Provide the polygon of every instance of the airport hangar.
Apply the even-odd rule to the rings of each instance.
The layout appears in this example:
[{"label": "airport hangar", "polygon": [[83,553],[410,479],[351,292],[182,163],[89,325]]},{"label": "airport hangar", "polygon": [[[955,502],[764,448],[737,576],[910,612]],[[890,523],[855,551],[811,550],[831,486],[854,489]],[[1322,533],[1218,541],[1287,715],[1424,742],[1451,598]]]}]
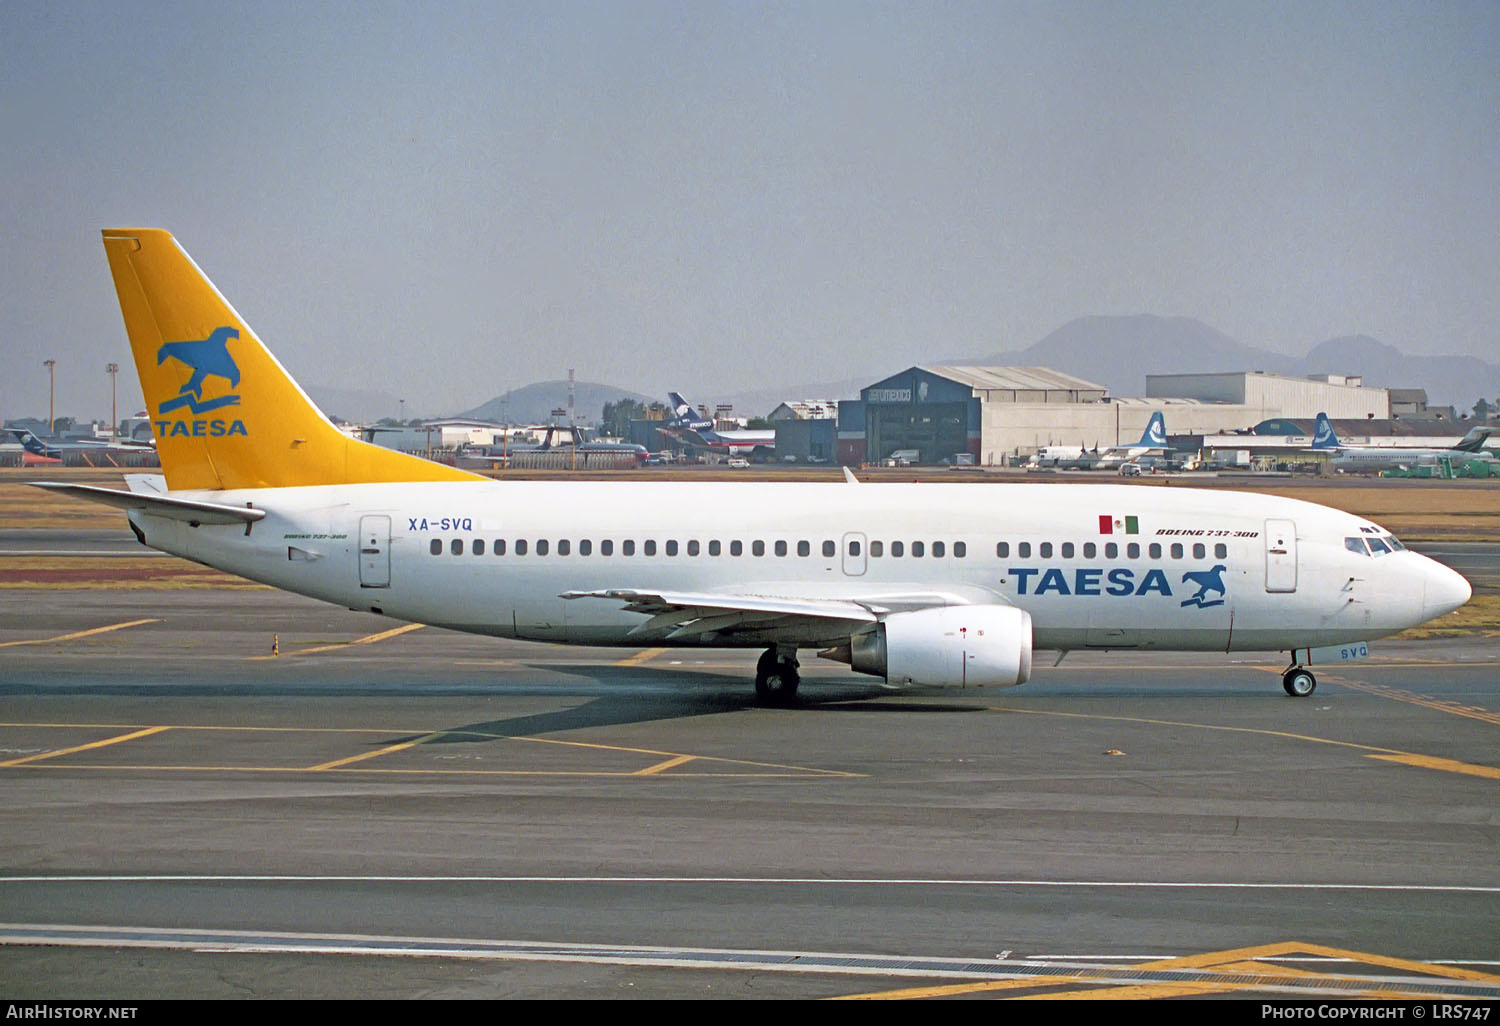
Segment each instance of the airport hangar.
[{"label": "airport hangar", "polygon": [[1153,413],[1163,412],[1169,436],[1230,434],[1274,418],[1310,419],[1322,410],[1339,419],[1385,419],[1390,417],[1390,392],[1383,388],[1366,388],[1358,377],[1327,375],[1316,378],[1296,378],[1256,371],[1148,376],[1147,397],[1113,398],[1102,385],[1047,368],[918,365],[862,388],[859,399],[838,403],[838,461],[847,465],[884,461],[897,452],[918,452],[914,463],[934,464],[966,452],[983,466],[1018,465],[1044,445],[1083,445],[1089,448],[1131,444],[1141,437]]}]

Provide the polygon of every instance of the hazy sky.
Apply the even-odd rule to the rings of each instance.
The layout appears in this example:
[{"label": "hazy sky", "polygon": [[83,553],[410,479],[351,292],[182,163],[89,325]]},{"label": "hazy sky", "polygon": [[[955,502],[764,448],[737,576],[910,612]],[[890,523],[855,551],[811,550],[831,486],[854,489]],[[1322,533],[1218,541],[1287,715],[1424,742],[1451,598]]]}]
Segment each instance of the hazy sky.
[{"label": "hazy sky", "polygon": [[[1246,343],[1298,354],[1328,337],[1365,332],[1411,353],[1500,354],[1500,3],[1274,2],[676,3],[93,3],[0,3],[0,164],[11,242],[0,287],[0,417],[46,414],[46,357],[58,359],[58,413],[108,416],[107,361],[130,359],[97,230],[138,225],[169,228],[303,385],[380,389],[408,398],[407,414],[447,412],[567,371],[655,395],[671,387],[699,395],[895,371],[916,362],[1026,347],[1077,315],[1145,313],[1196,317]],[[122,407],[140,405],[134,374],[121,373]]]}]

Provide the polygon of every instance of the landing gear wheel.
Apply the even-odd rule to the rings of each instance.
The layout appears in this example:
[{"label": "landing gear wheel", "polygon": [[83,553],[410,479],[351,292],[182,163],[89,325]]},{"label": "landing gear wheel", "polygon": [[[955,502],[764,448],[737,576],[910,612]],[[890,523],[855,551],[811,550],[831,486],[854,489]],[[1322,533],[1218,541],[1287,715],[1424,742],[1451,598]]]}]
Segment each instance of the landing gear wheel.
[{"label": "landing gear wheel", "polygon": [[1288,669],[1283,675],[1283,688],[1290,697],[1300,698],[1310,696],[1316,688],[1316,680],[1314,675],[1304,668],[1295,666]]},{"label": "landing gear wheel", "polygon": [[767,705],[785,705],[793,702],[800,679],[797,669],[798,664],[794,656],[784,657],[779,655],[776,648],[771,647],[758,660],[755,682],[756,694],[761,703]]}]

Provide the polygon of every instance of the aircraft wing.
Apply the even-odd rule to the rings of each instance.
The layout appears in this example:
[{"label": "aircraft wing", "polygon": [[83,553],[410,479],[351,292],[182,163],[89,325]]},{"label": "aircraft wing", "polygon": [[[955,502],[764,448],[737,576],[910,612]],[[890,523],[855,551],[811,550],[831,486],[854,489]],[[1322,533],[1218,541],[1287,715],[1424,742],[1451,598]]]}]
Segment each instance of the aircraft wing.
[{"label": "aircraft wing", "polygon": [[648,618],[630,631],[631,635],[657,636],[665,640],[678,640],[711,632],[762,631],[791,625],[796,622],[818,621],[839,633],[845,628],[840,626],[875,622],[880,617],[869,606],[853,601],[687,592],[622,590],[608,589],[596,591],[573,591],[561,593],[564,599],[596,598],[620,600],[628,611],[646,614]]},{"label": "aircraft wing", "polygon": [[710,633],[752,632],[757,634],[785,632],[812,637],[835,637],[849,634],[892,613],[939,606],[971,604],[973,597],[945,592],[892,593],[855,598],[809,597],[723,593],[606,589],[594,591],[568,591],[559,596],[564,599],[598,598],[622,601],[624,610],[644,614],[648,618],[631,630],[630,635],[675,641]]}]

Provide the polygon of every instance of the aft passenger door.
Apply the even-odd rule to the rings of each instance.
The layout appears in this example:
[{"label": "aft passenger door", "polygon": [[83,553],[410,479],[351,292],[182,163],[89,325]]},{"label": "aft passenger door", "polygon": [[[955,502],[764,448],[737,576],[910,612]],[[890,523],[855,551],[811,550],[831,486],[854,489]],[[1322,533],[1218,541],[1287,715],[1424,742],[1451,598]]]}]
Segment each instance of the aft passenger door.
[{"label": "aft passenger door", "polygon": [[1267,592],[1295,592],[1297,585],[1297,556],[1295,523],[1288,520],[1266,520],[1265,525],[1266,564],[1266,579],[1265,588]]},{"label": "aft passenger door", "polygon": [[361,588],[385,588],[390,586],[390,517],[386,515],[367,515],[360,517],[359,555],[359,572]]}]

